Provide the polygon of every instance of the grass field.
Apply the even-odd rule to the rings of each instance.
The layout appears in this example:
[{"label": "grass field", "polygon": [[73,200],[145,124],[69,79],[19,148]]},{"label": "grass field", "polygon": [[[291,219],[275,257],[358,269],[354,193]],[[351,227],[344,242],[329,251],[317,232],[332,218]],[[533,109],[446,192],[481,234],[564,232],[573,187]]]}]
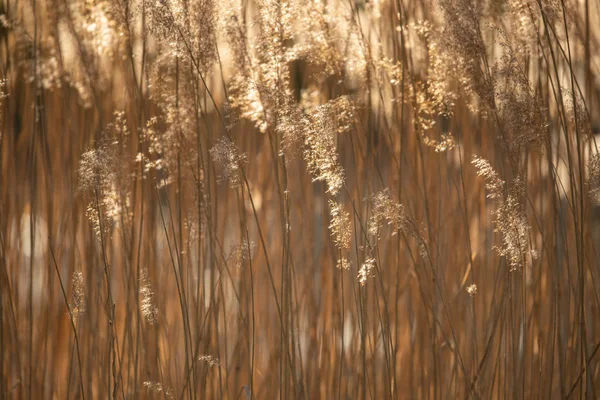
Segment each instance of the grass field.
[{"label": "grass field", "polygon": [[600,398],[600,152],[596,143],[600,128],[600,1],[590,0],[2,0],[0,12],[0,399],[501,399]]}]

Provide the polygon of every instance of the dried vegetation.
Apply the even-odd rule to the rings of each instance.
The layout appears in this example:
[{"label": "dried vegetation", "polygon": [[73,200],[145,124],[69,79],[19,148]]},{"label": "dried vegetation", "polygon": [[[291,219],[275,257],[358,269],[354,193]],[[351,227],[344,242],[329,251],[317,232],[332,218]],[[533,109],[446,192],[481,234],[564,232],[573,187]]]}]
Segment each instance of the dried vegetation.
[{"label": "dried vegetation", "polygon": [[595,141],[600,130],[600,2],[587,0],[74,0],[6,1],[0,7],[0,398],[30,399],[161,398],[287,399],[598,398],[600,394],[600,152]]}]

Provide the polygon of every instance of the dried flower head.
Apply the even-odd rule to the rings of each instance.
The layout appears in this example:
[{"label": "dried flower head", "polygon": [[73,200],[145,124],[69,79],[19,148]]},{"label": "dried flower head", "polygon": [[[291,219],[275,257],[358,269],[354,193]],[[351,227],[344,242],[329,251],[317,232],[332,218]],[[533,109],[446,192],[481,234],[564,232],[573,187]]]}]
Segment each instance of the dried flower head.
[{"label": "dried flower head", "polygon": [[[4,126],[4,101],[2,101],[8,97],[8,95],[6,87],[6,80],[1,78],[0,83],[0,126]],[[4,129],[0,128],[0,142],[1,142],[3,134],[3,130]]]},{"label": "dried flower head", "polygon": [[[111,84],[114,74],[114,62],[121,57],[121,46],[125,43],[129,30],[128,25],[130,16],[124,1],[101,0],[93,1],[72,1],[60,6],[56,4],[50,7],[56,8],[56,16],[50,24],[50,34],[47,41],[49,45],[42,51],[50,55],[44,66],[44,86],[60,84],[58,78],[70,86],[78,93],[81,104],[87,108],[91,108],[100,90]],[[50,43],[56,41],[56,46]]]},{"label": "dried flower head", "polygon": [[219,367],[221,366],[221,362],[218,358],[211,355],[202,355],[198,357],[198,361],[201,361],[205,363],[210,367]]},{"label": "dried flower head", "polygon": [[542,102],[532,87],[522,61],[506,39],[503,31],[497,29],[499,36],[504,39],[499,44],[505,50],[495,70],[494,103],[503,128],[504,140],[510,155],[513,159],[518,160],[520,153],[530,145],[539,150],[543,151],[546,144],[546,133],[547,123]]},{"label": "dried flower head", "polygon": [[80,314],[85,311],[85,300],[84,281],[82,272],[78,271],[74,271],[72,275],[72,299],[69,305],[70,313],[70,317],[74,320],[78,318]]},{"label": "dried flower head", "polygon": [[397,231],[401,231],[408,227],[409,221],[402,204],[397,203],[393,198],[389,189],[385,189],[373,195],[372,195],[370,200],[372,205],[371,216],[368,222],[368,229],[369,233],[377,237],[379,237],[380,230],[384,227],[384,223],[394,228],[392,235],[396,235]]},{"label": "dried flower head", "polygon": [[223,135],[210,150],[210,154],[215,163],[219,164],[221,171],[220,180],[229,182],[231,188],[238,188],[242,182],[242,167],[246,160],[246,155],[242,153],[239,153],[234,143]]},{"label": "dried flower head", "polygon": [[169,387],[160,383],[156,382],[149,381],[145,381],[143,384],[148,390],[153,392],[156,393],[161,393],[169,399],[174,399],[174,390]]},{"label": "dried flower head", "polygon": [[338,259],[336,263],[336,268],[342,270],[349,270],[351,266],[351,262],[346,257],[342,257]]},{"label": "dried flower head", "polygon": [[568,116],[568,120],[572,131],[581,136],[585,140],[592,138],[592,126],[587,108],[586,109],[585,101],[579,92],[575,90],[575,95],[572,90],[563,89],[563,94],[565,110]]},{"label": "dried flower head", "polygon": [[477,174],[485,179],[488,198],[494,199],[496,206],[494,213],[495,232],[500,232],[502,239],[502,245],[496,248],[498,255],[506,257],[511,269],[515,270],[524,266],[527,255],[531,253],[528,236],[530,227],[525,210],[525,200],[526,196],[524,180],[518,176],[514,179],[510,187],[506,188],[505,183],[491,166],[487,160],[474,156],[472,162],[478,169]]},{"label": "dried flower head", "polygon": [[216,59],[216,45],[217,13],[214,0],[196,0],[192,1],[170,0],[160,0],[146,3],[147,13],[151,22],[145,25],[147,29],[163,46],[168,57],[175,57],[191,63],[196,71],[206,76]]},{"label": "dried flower head", "polygon": [[509,189],[506,196],[503,201],[497,202],[496,219],[496,231],[502,233],[502,246],[498,250],[499,254],[507,257],[512,270],[524,266],[524,258],[529,252],[529,241],[528,236],[530,228],[525,211],[524,205],[525,201],[525,185],[522,178],[518,177],[513,180],[512,186]]},{"label": "dried flower head", "polygon": [[112,225],[112,220],[106,216],[103,212],[98,212],[98,202],[93,201],[88,204],[86,211],[86,216],[92,225],[92,228],[99,241],[104,237],[109,236]]},{"label": "dried flower head", "polygon": [[349,87],[357,89],[366,83],[367,69],[372,62],[369,45],[355,25],[354,29],[350,29],[348,33],[347,46],[345,50],[344,65],[344,74],[346,83]]},{"label": "dried flower head", "polygon": [[350,244],[352,237],[352,232],[349,213],[345,211],[343,205],[330,200],[329,201],[331,220],[329,228],[336,247],[341,250],[345,250],[350,248]]},{"label": "dried flower head", "polygon": [[435,139],[431,132],[436,125],[439,118],[449,118],[453,113],[454,105],[459,95],[459,87],[469,95],[468,84],[461,84],[462,75],[460,58],[450,53],[439,50],[443,38],[440,32],[436,32],[430,22],[422,22],[416,25],[417,32],[425,41],[428,57],[427,81],[416,81],[413,85],[408,85],[408,89],[415,111],[414,116],[415,120],[414,125],[423,139],[423,143],[437,152],[442,152],[452,149],[455,145],[454,139],[450,133],[441,133],[440,139]]},{"label": "dried flower head", "polygon": [[589,189],[589,195],[593,203],[600,206],[600,154],[596,153],[591,156],[588,165],[588,179],[587,181]]},{"label": "dried flower head", "polygon": [[78,175],[78,189],[82,192],[91,192],[112,186],[112,182],[116,180],[115,173],[112,167],[115,163],[113,159],[114,155],[109,148],[102,145],[95,149],[89,150],[83,153],[79,164]]},{"label": "dried flower head", "polygon": [[131,173],[133,165],[128,149],[130,136],[125,115],[121,112],[116,112],[114,122],[107,125],[103,132],[96,148],[84,152],[79,164],[78,175],[78,190],[91,199],[86,210],[86,214],[92,225],[97,236],[108,235],[114,225],[123,222],[127,224],[132,222],[130,212],[130,193],[132,184]]},{"label": "dried flower head", "polygon": [[241,75],[237,75],[232,78],[230,85],[230,96],[229,100],[232,107],[240,110],[240,116],[253,122],[256,128],[262,133],[266,133],[268,125],[266,111],[263,105],[259,84],[251,77]]},{"label": "dried flower head", "polygon": [[256,35],[251,46],[246,43],[247,33],[245,27],[240,24],[237,13],[229,16],[229,22],[232,26],[226,30],[232,34],[230,41],[236,63],[236,72],[231,81],[229,103],[241,111],[241,116],[252,121],[261,132],[265,133],[269,127],[274,127],[277,111],[291,92],[287,84],[290,79],[288,62],[292,59],[291,52],[285,42],[292,39],[292,24],[293,16],[291,2],[285,1],[276,2],[264,0],[260,0],[255,3],[258,13],[255,20]]},{"label": "dried flower head", "polygon": [[440,140],[433,139],[429,137],[425,136],[423,139],[423,143],[429,147],[433,148],[436,153],[447,151],[453,149],[456,145],[454,138],[451,134],[442,134]]},{"label": "dried flower head", "polygon": [[471,284],[473,285],[469,285],[466,289],[467,293],[471,296],[473,296],[477,294],[477,291],[478,289],[476,284]]},{"label": "dried flower head", "polygon": [[226,259],[227,264],[234,266],[238,268],[242,267],[244,261],[250,260],[252,257],[252,252],[255,247],[255,243],[244,238],[239,244],[232,245],[229,250]]},{"label": "dried flower head", "polygon": [[350,10],[343,7],[332,7],[321,1],[310,1],[305,3],[296,3],[301,5],[295,8],[294,12],[297,17],[298,27],[292,52],[294,58],[305,60],[309,63],[318,67],[316,74],[320,79],[330,76],[341,76],[344,67],[343,44],[349,33],[345,22],[350,18],[349,14]]},{"label": "dried flower head", "polygon": [[461,81],[465,84],[464,89],[477,95],[482,103],[490,107],[493,103],[493,83],[487,75],[483,67],[486,56],[486,48],[483,38],[480,25],[481,17],[481,10],[473,0],[440,0],[438,3],[445,21],[444,28],[442,34],[443,40],[439,45],[446,53],[455,58],[461,67],[462,77]]},{"label": "dried flower head", "polygon": [[70,12],[76,23],[74,27],[84,49],[90,56],[93,54],[105,56],[112,56],[116,47],[122,42],[125,31],[122,24],[126,22],[123,9],[120,5],[118,1],[112,1],[101,0],[97,1],[69,2]]},{"label": "dried flower head", "polygon": [[165,52],[160,54],[150,70],[151,97],[156,103],[160,111],[160,115],[153,119],[149,120],[144,130],[144,138],[148,145],[146,157],[152,162],[161,183],[168,184],[177,176],[184,180],[194,180],[193,175],[191,171],[195,171],[198,164],[197,129],[198,117],[197,110],[198,94],[197,89],[201,82],[200,76],[196,68],[196,64],[188,57],[182,58],[169,52]]},{"label": "dried flower head", "polygon": [[[529,0],[509,0],[507,3],[510,13],[510,20],[508,21],[511,25],[510,30],[512,31],[511,40],[522,47],[530,48],[536,45],[536,35],[539,28],[539,22],[533,17],[537,4],[535,1]],[[549,1],[545,1],[543,3],[549,3]],[[542,2],[539,3],[541,6]]]},{"label": "dried flower head", "polygon": [[376,260],[373,258],[367,258],[360,267],[357,278],[360,284],[364,286],[369,278],[374,276],[374,272],[376,264]]},{"label": "dried flower head", "polygon": [[327,186],[327,192],[333,195],[337,194],[344,184],[344,170],[338,161],[337,142],[337,136],[351,129],[356,109],[348,97],[340,97],[314,108],[306,113],[302,112],[296,105],[289,101],[286,106],[279,111],[277,131],[282,134],[285,146],[289,147],[297,143],[301,144],[307,168],[313,177],[313,181],[324,181]]},{"label": "dried flower head", "polygon": [[[60,52],[59,43],[54,35],[49,35],[44,37],[34,46],[33,39],[21,23],[17,22],[13,25],[17,39],[17,49],[19,53],[18,64],[22,68],[26,80],[31,83],[35,83],[39,89],[51,90],[61,88],[66,75],[63,70],[63,64],[60,60]],[[36,62],[35,65],[31,61],[35,58]]]},{"label": "dried flower head", "polygon": [[154,325],[158,322],[159,312],[155,302],[154,293],[151,286],[148,272],[145,268],[141,273],[140,278],[140,286],[139,293],[141,298],[140,305],[140,309],[141,313],[145,318],[150,325]]},{"label": "dried flower head", "polygon": [[380,231],[385,226],[390,226],[393,228],[392,237],[399,232],[409,236],[415,240],[420,254],[424,259],[428,259],[427,245],[416,224],[406,213],[403,205],[396,202],[393,198],[389,189],[385,189],[373,195],[370,199],[372,207],[371,212],[371,216],[368,222],[368,232],[373,235],[378,239],[380,238]]},{"label": "dried flower head", "polygon": [[463,68],[464,64],[463,59],[455,53],[449,51],[445,51],[444,40],[446,39],[443,32],[436,29],[430,21],[420,21],[415,25],[418,35],[424,39],[427,52],[428,65],[425,97],[430,104],[428,108],[436,115],[451,116],[453,113],[454,106],[459,96],[459,91],[465,93],[470,96],[473,93],[469,86],[469,81],[464,76],[464,72]]},{"label": "dried flower head", "polygon": [[345,258],[341,256],[342,253],[350,249],[350,246],[352,238],[352,228],[350,220],[350,214],[346,211],[344,209],[343,205],[330,200],[329,201],[331,220],[329,227],[333,241],[339,252],[340,256],[337,262],[337,267],[343,269],[349,269],[349,261]]},{"label": "dried flower head", "polygon": [[472,164],[476,167],[477,171],[477,175],[484,178],[486,190],[487,190],[487,197],[491,199],[501,198],[504,192],[505,181],[501,179],[497,173],[490,164],[488,160],[479,157],[474,155],[472,159]]}]

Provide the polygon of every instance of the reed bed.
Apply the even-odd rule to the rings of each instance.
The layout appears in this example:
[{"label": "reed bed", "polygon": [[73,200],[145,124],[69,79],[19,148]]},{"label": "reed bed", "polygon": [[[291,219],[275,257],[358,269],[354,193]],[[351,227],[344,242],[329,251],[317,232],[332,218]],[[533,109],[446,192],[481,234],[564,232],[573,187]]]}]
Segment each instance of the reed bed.
[{"label": "reed bed", "polygon": [[0,398],[29,399],[279,399],[537,399],[600,398],[600,149],[600,2],[589,0],[3,0],[0,11]]}]

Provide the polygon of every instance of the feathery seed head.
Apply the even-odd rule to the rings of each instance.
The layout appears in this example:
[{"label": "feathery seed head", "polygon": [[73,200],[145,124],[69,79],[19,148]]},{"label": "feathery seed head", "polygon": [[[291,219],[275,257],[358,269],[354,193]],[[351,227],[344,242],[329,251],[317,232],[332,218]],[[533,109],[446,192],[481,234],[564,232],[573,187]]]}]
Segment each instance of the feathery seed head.
[{"label": "feathery seed head", "polygon": [[532,254],[533,249],[529,248],[529,233],[530,227],[525,210],[526,187],[523,180],[519,175],[515,178],[509,188],[505,188],[505,183],[498,175],[487,160],[474,156],[472,162],[477,169],[477,174],[485,179],[488,198],[494,199],[497,209],[493,212],[494,217],[495,231],[501,234],[501,245],[495,249],[499,255],[505,257],[512,271],[523,266],[527,254]]},{"label": "feathery seed head", "polygon": [[224,136],[223,135],[210,150],[210,154],[214,162],[220,166],[221,172],[220,180],[229,182],[230,188],[236,188],[240,186],[242,182],[242,168],[247,159],[245,154],[239,153],[235,145],[231,140]]},{"label": "feathery seed head", "polygon": [[198,357],[198,361],[202,361],[210,367],[219,367],[221,366],[221,362],[218,358],[211,355],[202,355]]},{"label": "feathery seed head", "polygon": [[596,153],[591,156],[588,165],[588,177],[587,181],[589,189],[589,195],[593,203],[600,206],[600,154]]},{"label": "feathery seed head", "polygon": [[83,274],[79,271],[74,271],[72,277],[72,299],[69,305],[70,313],[70,317],[75,321],[79,316],[79,315],[85,311],[85,296]]},{"label": "feathery seed head", "polygon": [[143,386],[147,388],[148,390],[153,392],[156,393],[161,393],[169,399],[174,399],[174,390],[169,387],[160,383],[156,382],[149,381],[145,381],[144,383],[143,381]]},{"label": "feathery seed head", "polygon": [[374,277],[375,264],[376,262],[374,258],[367,258],[360,267],[357,278],[360,284],[364,286],[369,278]]},{"label": "feathery seed head", "polygon": [[140,274],[140,285],[139,294],[141,298],[140,307],[141,314],[145,317],[146,320],[150,325],[154,325],[158,323],[159,315],[159,311],[157,306],[156,306],[154,293],[151,286],[149,276],[147,269],[143,269]]},{"label": "feathery seed head", "polygon": [[476,284],[471,284],[473,285],[469,285],[466,289],[467,293],[471,296],[473,296],[477,294],[477,291],[478,289]]}]

